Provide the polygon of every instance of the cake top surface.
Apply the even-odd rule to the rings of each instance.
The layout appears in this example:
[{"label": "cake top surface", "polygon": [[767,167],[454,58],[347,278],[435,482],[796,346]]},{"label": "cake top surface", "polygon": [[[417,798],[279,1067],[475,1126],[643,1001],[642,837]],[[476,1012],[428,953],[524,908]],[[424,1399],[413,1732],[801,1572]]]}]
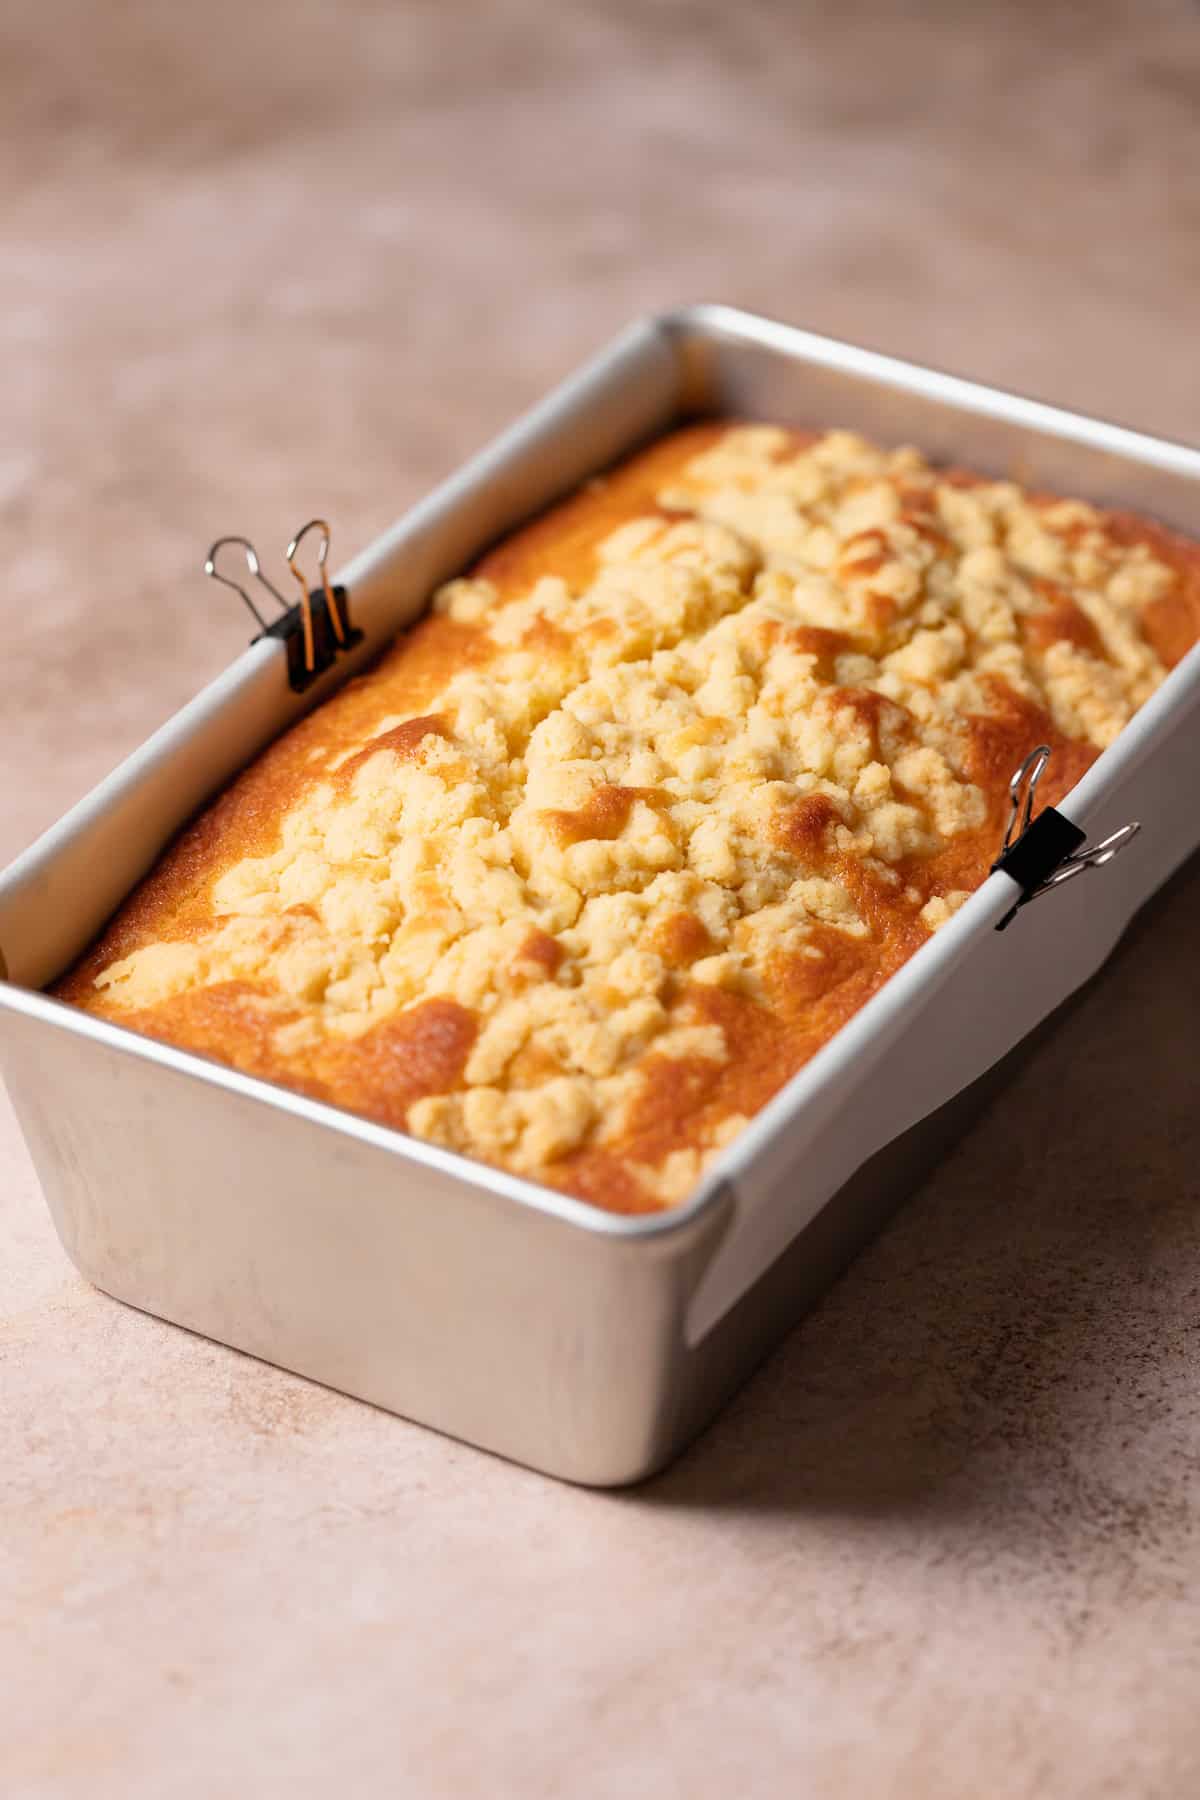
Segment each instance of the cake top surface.
[{"label": "cake top surface", "polygon": [[619,1210],[647,1210],[683,1199],[719,1148],[981,882],[999,845],[1010,774],[1037,741],[1055,749],[1042,797],[1054,800],[1119,732],[1200,630],[1197,551],[1147,523],[930,467],[914,449],[882,450],[845,431],[810,438],[769,426],[697,426],[669,435],[515,536],[435,597],[432,614],[257,761],[183,837],[59,991],[92,1010]]}]

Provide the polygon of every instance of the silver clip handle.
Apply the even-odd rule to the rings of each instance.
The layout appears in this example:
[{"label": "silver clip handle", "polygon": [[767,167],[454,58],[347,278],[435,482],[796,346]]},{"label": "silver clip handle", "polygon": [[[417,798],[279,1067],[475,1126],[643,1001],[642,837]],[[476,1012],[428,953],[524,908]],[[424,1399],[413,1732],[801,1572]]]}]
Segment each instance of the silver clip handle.
[{"label": "silver clip handle", "polygon": [[1089,869],[1103,867],[1123,851],[1141,829],[1140,821],[1129,821],[1096,845],[1087,846],[1070,856],[1028,896],[1032,899],[1070,880]]},{"label": "silver clip handle", "polygon": [[1103,867],[1124,850],[1141,828],[1137,821],[1128,822],[1095,845],[1085,843],[1083,830],[1051,806],[1034,815],[1037,787],[1052,755],[1049,745],[1040,744],[1024,759],[1009,781],[1011,809],[1000,852],[992,868],[1005,871],[1022,889],[1021,897],[996,928],[1004,931],[1021,907],[1091,868]]},{"label": "silver clip handle", "polygon": [[306,536],[315,531],[321,534],[317,556],[319,576],[325,600],[327,613],[339,645],[345,648],[347,641],[346,628],[336,596],[328,575],[327,566],[331,537],[330,527],[324,519],[314,518],[301,527],[289,544],[285,553],[288,566],[301,588],[301,606],[305,636],[306,656],[311,669],[312,628],[310,591],[306,579],[297,564],[298,549]]},{"label": "silver clip handle", "polygon": [[1041,743],[1028,755],[1010,778],[1009,786],[1011,811],[1001,847],[1001,855],[1005,854],[1029,827],[1038,785],[1051,756],[1051,748]]},{"label": "silver clip handle", "polygon": [[227,545],[241,548],[248,572],[275,600],[281,612],[286,612],[288,603],[263,572],[255,548],[249,540],[239,535],[227,535],[216,540],[210,548],[204,563],[204,574],[238,593],[260,628],[264,633],[268,628],[268,623],[244,586],[230,575],[221,572],[218,566],[218,555]]}]

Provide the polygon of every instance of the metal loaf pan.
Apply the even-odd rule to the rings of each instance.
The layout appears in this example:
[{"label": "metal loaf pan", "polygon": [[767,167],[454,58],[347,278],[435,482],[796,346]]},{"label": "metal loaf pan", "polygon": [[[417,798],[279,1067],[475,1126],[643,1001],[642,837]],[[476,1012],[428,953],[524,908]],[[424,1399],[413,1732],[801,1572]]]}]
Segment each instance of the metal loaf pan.
[{"label": "metal loaf pan", "polygon": [[598,1486],[631,1482],[659,1468],[693,1435],[962,1129],[1015,1046],[1101,965],[1137,909],[1200,841],[1200,652],[1194,650],[1059,808],[1094,839],[1137,816],[1142,833],[1120,860],[1029,905],[1005,933],[994,930],[1019,890],[998,872],[750,1124],[686,1205],[656,1218],[619,1218],[72,1010],[36,991],[72,961],[190,813],[255,752],[422,610],[432,589],[502,533],[652,434],[697,413],[755,416],[815,427],[840,425],[919,445],[933,457],[1151,513],[1182,530],[1200,530],[1200,453],[715,306],[639,322],[341,573],[365,642],[301,698],[288,687],[283,646],[260,640],[0,877],[0,941],[10,980],[0,983],[0,1062],[65,1248],[88,1279],[128,1303],[543,1471]]}]

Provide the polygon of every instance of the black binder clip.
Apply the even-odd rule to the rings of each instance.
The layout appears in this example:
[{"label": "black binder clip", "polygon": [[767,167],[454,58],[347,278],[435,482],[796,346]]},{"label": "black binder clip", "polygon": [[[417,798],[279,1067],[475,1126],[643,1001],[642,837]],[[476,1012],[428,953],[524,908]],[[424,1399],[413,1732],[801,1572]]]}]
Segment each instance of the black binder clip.
[{"label": "black binder clip", "polygon": [[[301,589],[301,600],[291,607],[263,572],[253,544],[238,535],[222,537],[213,544],[203,565],[206,574],[239,594],[259,628],[252,642],[268,636],[281,640],[286,647],[288,680],[294,692],[303,692],[343,653],[361,642],[363,633],[352,626],[346,588],[330,584],[327,572],[331,530],[325,521],[317,518],[306,523],[287,546],[286,560]],[[243,584],[217,567],[219,552],[229,544],[241,548],[250,576],[270,594],[278,609],[277,617],[267,620]],[[318,554],[319,586],[310,590],[296,560],[301,543],[313,531],[321,532]]]},{"label": "black binder clip", "polygon": [[1002,870],[1022,887],[1022,895],[995,928],[1003,932],[1024,905],[1090,868],[1101,867],[1117,856],[1140,830],[1140,823],[1131,821],[1094,846],[1085,846],[1085,832],[1053,807],[1046,807],[1033,817],[1037,786],[1052,754],[1045,744],[1037,746],[1017,769],[1010,781],[1011,813],[999,856],[992,866],[992,872]]}]

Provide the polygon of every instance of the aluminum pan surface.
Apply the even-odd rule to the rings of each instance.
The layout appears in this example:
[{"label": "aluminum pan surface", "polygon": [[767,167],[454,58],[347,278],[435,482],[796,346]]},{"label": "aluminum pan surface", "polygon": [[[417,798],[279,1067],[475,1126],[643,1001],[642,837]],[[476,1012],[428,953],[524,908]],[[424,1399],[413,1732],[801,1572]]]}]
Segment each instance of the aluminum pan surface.
[{"label": "aluminum pan surface", "polygon": [[[429,589],[502,530],[661,425],[677,408],[750,410],[798,423],[850,423],[883,436],[916,438],[933,452],[1039,480],[1102,499],[1133,498],[1176,524],[1195,523],[1200,458],[1194,451],[725,309],[697,308],[636,326],[340,574],[369,633],[364,656],[418,609]],[[796,1157],[800,1125],[809,1144],[844,1108],[848,1092],[863,1084],[903,1027],[968,960],[1014,897],[1009,878],[998,874],[783,1091],[726,1153],[694,1199],[662,1221],[617,1220],[454,1156],[448,1159],[461,1182],[504,1189],[515,1203],[570,1215],[581,1228],[643,1237],[686,1223],[727,1183],[735,1185],[743,1218],[711,1272],[692,1330],[702,1333],[755,1277],[736,1244],[749,1213],[775,1210],[775,1237],[793,1235],[823,1202],[814,1187],[785,1204],[762,1179],[764,1168]],[[78,903],[77,869],[97,864],[97,844],[118,813],[139,809],[138,874],[180,816],[146,825],[144,802],[197,746],[220,735],[235,766],[272,731],[262,720],[274,705],[276,731],[301,707],[283,693],[279,654],[260,644],[233,667],[0,879],[0,930],[18,976],[38,960],[24,945],[22,927],[68,893]],[[1153,751],[1149,733],[1131,729],[1087,778],[1084,813],[1102,806],[1126,759]],[[281,1090],[250,1084],[266,1104],[314,1118],[329,1111]],[[1181,704],[1196,689],[1196,652],[1174,676],[1162,707]],[[83,1017],[32,994],[23,1004],[50,1010],[60,1027],[83,1029]],[[861,1161],[876,1146],[842,1124],[842,1154]],[[417,1161],[428,1149],[399,1134],[384,1133],[395,1155]],[[94,893],[88,919],[76,917],[68,959],[96,926]],[[200,1078],[221,1081],[229,1073],[176,1051]],[[249,732],[240,711],[249,693],[256,707]],[[210,790],[229,773],[202,771]],[[159,1049],[134,1039],[144,1056]]]}]

